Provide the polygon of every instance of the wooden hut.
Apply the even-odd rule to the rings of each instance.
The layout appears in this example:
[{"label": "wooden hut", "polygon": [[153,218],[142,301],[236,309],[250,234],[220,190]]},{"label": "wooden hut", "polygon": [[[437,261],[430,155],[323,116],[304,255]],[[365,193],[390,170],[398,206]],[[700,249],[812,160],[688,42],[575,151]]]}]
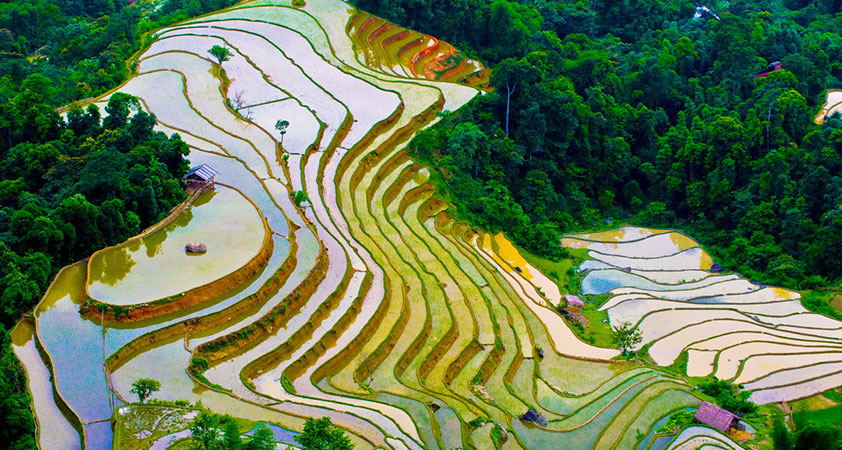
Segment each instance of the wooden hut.
[{"label": "wooden hut", "polygon": [[703,402],[695,414],[694,419],[700,423],[716,428],[722,432],[727,433],[729,429],[735,426],[739,419],[736,415],[720,407],[709,402]]},{"label": "wooden hut", "polygon": [[191,168],[183,178],[187,186],[188,190],[197,190],[209,188],[213,185],[215,177],[218,172],[212,167],[206,164],[202,164]]}]

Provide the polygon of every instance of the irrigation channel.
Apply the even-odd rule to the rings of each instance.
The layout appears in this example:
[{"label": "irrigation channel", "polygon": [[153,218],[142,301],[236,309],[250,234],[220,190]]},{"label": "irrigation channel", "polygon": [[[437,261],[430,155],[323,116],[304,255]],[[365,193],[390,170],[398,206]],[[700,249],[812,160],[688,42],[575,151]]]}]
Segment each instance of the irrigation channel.
[{"label": "irrigation channel", "polygon": [[[682,447],[696,441],[724,449],[740,446],[709,428],[693,427],[670,439],[653,435],[671,412],[697,407],[702,402],[684,381],[661,371],[612,360],[619,352],[580,341],[555,309],[564,294],[555,283],[528,262],[504,236],[481,233],[456,220],[429,182],[430,171],[409,157],[406,146],[415,133],[484,92],[489,72],[448,44],[359,11],[338,0],[308,0],[303,7],[286,2],[254,0],[162,30],[136,60],[136,74],[116,90],[136,96],[165,133],[178,133],[189,144],[191,165],[207,164],[218,170],[216,190],[202,194],[170,223],[62,269],[32,317],[14,329],[14,348],[27,369],[42,449],[163,447],[185,436],[185,413],[163,406],[149,406],[154,421],[129,423],[132,382],[145,376],[162,382],[155,399],[196,403],[217,413],[274,424],[280,434],[301,431],[305,418],[326,416],[348,432],[357,449],[556,448],[561,438],[569,448],[616,449]],[[711,259],[691,238],[669,231],[624,229],[608,234],[567,236],[561,245],[590,249],[583,289],[588,293],[614,295],[605,306],[612,323],[629,320],[641,328],[654,361],[668,366],[685,350],[690,352],[689,375],[708,373],[754,385],[759,403],[803,396],[842,382],[838,323],[809,316],[791,292],[754,286],[734,275],[710,273]],[[233,55],[219,67],[207,51],[216,44],[228,47]],[[535,426],[518,419],[531,408],[547,419],[547,426]],[[207,245],[206,255],[184,255],[184,245],[197,240]],[[282,144],[273,126],[279,118],[290,122]],[[207,371],[189,369],[200,358],[207,362]],[[674,330],[650,325],[655,321],[674,323]],[[93,100],[102,107],[111,94]]]}]

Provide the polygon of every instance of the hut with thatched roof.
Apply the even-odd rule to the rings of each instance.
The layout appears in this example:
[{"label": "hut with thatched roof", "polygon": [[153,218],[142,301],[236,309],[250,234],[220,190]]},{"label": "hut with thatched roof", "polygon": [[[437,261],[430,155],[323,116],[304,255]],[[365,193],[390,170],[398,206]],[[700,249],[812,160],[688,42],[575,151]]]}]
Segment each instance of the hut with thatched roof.
[{"label": "hut with thatched roof", "polygon": [[733,427],[739,421],[739,417],[732,413],[720,407],[709,402],[703,402],[695,414],[694,419],[700,423],[716,428],[722,432],[727,433],[729,429]]},{"label": "hut with thatched roof", "polygon": [[584,301],[579,297],[575,295],[570,294],[566,294],[565,293],[564,298],[566,302],[569,307],[575,307],[580,308],[584,306]]}]

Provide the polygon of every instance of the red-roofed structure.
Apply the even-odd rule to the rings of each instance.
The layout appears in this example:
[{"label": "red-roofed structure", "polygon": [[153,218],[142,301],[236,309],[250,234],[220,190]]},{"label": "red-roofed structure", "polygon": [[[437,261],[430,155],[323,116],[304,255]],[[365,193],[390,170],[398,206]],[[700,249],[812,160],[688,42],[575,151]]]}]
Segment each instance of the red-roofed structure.
[{"label": "red-roofed structure", "polygon": [[695,420],[703,424],[716,428],[724,433],[727,433],[739,419],[736,415],[709,402],[704,402],[699,408],[694,416]]},{"label": "red-roofed structure", "polygon": [[764,78],[774,71],[783,70],[783,68],[780,63],[781,62],[777,61],[770,64],[769,65],[767,70],[763,72],[759,73],[755,75],[755,78]]}]

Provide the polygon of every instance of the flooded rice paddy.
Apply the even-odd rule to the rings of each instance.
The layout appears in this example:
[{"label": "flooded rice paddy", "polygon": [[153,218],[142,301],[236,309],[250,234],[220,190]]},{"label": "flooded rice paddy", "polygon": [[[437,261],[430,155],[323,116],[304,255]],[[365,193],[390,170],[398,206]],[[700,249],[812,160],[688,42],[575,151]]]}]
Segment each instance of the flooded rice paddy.
[{"label": "flooded rice paddy", "polygon": [[[93,298],[105,303],[117,305],[130,305],[171,296],[208,283],[237,270],[259,252],[263,238],[263,223],[255,207],[240,193],[232,189],[220,187],[215,191],[201,193],[195,202],[168,224],[147,235],[95,253],[89,263],[88,293]],[[185,252],[185,245],[194,241],[207,245],[207,254],[192,254]]]}]

